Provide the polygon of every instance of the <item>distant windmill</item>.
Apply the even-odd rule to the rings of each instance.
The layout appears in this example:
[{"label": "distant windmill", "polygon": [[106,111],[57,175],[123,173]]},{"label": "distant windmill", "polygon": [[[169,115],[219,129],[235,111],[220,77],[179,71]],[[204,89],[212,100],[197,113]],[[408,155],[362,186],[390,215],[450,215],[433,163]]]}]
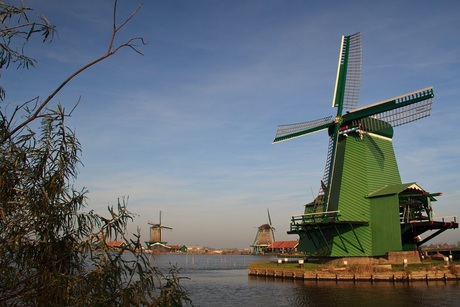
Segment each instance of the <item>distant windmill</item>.
[{"label": "distant windmill", "polygon": [[162,225],[162,213],[160,209],[159,218],[159,223],[156,223],[148,222],[149,225],[151,225],[150,230],[150,241],[146,243],[148,243],[148,245],[154,244],[156,243],[165,244],[168,242],[163,242],[162,239],[162,231],[163,229],[167,229],[172,230],[172,227]]},{"label": "distant windmill", "polygon": [[253,247],[254,253],[261,253],[265,251],[274,241],[275,243],[275,235],[274,233],[275,229],[272,225],[272,223],[269,211],[267,208],[268,218],[268,224],[264,224],[258,227],[258,230],[254,241],[251,247]]}]

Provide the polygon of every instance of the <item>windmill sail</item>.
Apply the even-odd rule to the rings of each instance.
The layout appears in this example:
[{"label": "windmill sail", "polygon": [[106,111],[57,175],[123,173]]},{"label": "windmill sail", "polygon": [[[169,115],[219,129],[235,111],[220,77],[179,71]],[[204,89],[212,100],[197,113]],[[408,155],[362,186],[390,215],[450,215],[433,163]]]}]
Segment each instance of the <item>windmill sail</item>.
[{"label": "windmill sail", "polygon": [[341,104],[345,109],[352,110],[357,107],[360,93],[361,78],[362,72],[362,46],[361,33],[359,32],[349,36],[343,36],[340,49],[336,81],[332,106],[337,108]]},{"label": "windmill sail", "polygon": [[[338,69],[333,101],[333,106],[338,108],[337,112],[338,116],[341,114],[343,107],[351,111],[357,107],[360,90],[362,63],[362,52],[361,33],[359,32],[349,36],[343,36],[339,56]],[[336,123],[332,120],[332,116],[328,116],[320,119],[295,124],[279,125],[273,143],[274,143],[311,134],[328,128]]]},{"label": "windmill sail", "polygon": [[274,234],[275,229],[272,225],[272,223],[270,213],[268,208],[267,207],[268,219],[272,235],[273,241],[274,242],[276,241],[275,236],[275,232]]},{"label": "windmill sail", "polygon": [[332,123],[332,115],[327,117],[311,121],[300,123],[283,125],[279,125],[273,143],[279,142],[313,133],[323,130],[329,127]]},{"label": "windmill sail", "polygon": [[[434,94],[432,87],[428,87],[423,89],[392,98],[388,100],[376,103],[350,112],[344,116],[344,124],[348,122],[352,122],[367,117],[377,118],[390,124],[394,127],[402,125],[430,116]],[[375,127],[368,127],[365,131],[376,131]]]}]

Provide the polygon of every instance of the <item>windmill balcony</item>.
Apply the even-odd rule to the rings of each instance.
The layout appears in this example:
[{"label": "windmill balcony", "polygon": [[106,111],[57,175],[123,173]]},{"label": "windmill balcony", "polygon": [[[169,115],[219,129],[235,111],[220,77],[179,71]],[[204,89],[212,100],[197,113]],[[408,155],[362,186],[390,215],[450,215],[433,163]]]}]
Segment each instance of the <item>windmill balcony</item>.
[{"label": "windmill balcony", "polygon": [[329,211],[327,212],[312,213],[293,216],[291,218],[291,224],[290,226],[291,230],[297,230],[304,225],[308,224],[329,223],[339,222],[339,211]]},{"label": "windmill balcony", "polygon": [[431,219],[427,218],[429,217],[414,218],[407,221],[406,220],[401,218],[401,224],[407,223],[411,223],[424,222],[428,221],[432,223],[436,222],[440,222],[446,224],[450,224],[457,223],[456,219],[458,218],[455,216],[443,216],[441,217],[434,217]]}]

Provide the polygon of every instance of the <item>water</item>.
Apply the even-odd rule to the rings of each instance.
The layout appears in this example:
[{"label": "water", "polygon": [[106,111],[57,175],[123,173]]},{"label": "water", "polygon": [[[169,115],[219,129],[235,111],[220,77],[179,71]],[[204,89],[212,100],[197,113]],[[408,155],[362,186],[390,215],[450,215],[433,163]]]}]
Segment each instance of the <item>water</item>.
[{"label": "water", "polygon": [[175,264],[180,270],[180,275],[191,279],[182,281],[183,286],[190,292],[190,296],[195,306],[320,306],[389,306],[393,307],[402,306],[408,307],[413,306],[460,306],[460,282],[422,282],[400,283],[380,282],[376,283],[345,281],[338,282],[332,281],[320,281],[286,280],[252,276],[248,276],[248,264],[255,261],[272,261],[276,259],[263,256],[247,255],[211,255],[165,254],[163,255],[154,255],[153,263],[163,269]]}]

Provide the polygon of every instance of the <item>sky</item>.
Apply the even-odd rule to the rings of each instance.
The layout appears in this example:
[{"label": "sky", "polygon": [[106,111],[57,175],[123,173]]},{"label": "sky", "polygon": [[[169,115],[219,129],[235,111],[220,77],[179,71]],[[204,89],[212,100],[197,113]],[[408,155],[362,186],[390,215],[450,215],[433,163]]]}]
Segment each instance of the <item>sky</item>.
[{"label": "sky", "polygon": [[[88,209],[107,216],[107,206],[116,206],[118,199],[127,198],[129,210],[137,215],[127,230],[133,234],[139,226],[143,240],[148,240],[149,222],[158,222],[160,209],[163,224],[174,228],[163,232],[163,239],[169,243],[216,248],[248,248],[253,243],[258,226],[268,222],[267,209],[270,213],[276,240],[296,240],[298,236],[288,235],[290,216],[302,213],[304,204],[311,201],[318,193],[326,159],[328,139],[326,131],[272,145],[277,125],[308,121],[335,114],[332,104],[341,36],[362,32],[363,50],[363,69],[359,107],[430,86],[434,88],[435,97],[431,117],[396,128],[393,142],[403,182],[416,182],[427,191],[444,193],[433,205],[436,217],[459,216],[460,137],[456,130],[460,112],[460,1],[446,1],[440,6],[431,1],[328,1],[232,0],[212,1],[146,0],[136,15],[119,33],[115,43],[122,43],[133,37],[142,37],[148,44],[139,46],[142,56],[127,48],[74,78],[57,96],[52,105],[61,103],[70,111],[79,100],[78,106],[66,123],[75,130],[82,146],[82,165],[75,186],[88,189]],[[20,103],[37,96],[44,99],[73,72],[106,52],[113,24],[113,4],[111,0],[91,1],[25,0],[35,14],[43,14],[57,27],[58,35],[51,44],[32,41],[25,51],[37,60],[36,67],[28,71],[11,69],[2,72],[0,81],[7,92],[6,103]],[[120,0],[118,4],[118,23],[122,22],[141,2]],[[460,237],[458,229],[447,231],[428,243],[458,243]]]}]

